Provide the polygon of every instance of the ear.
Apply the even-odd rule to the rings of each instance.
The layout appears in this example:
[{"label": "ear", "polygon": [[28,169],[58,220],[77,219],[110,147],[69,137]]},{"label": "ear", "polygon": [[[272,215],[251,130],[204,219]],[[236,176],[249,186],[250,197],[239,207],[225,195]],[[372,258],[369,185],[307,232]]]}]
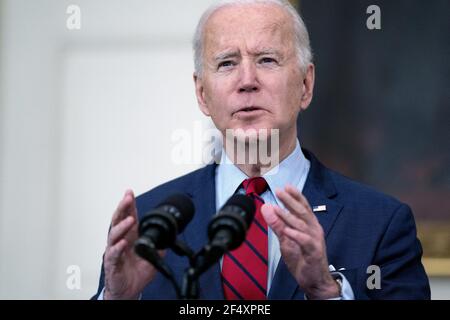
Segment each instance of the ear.
[{"label": "ear", "polygon": [[309,106],[312,100],[315,80],[315,67],[313,64],[309,64],[302,84],[302,90],[303,94],[301,100],[300,107],[301,111],[305,111]]},{"label": "ear", "polygon": [[194,72],[193,77],[195,85],[196,97],[197,97],[198,105],[200,109],[206,116],[210,116],[210,112],[206,102],[205,95],[204,87],[203,83],[203,79],[200,77],[195,73]]}]

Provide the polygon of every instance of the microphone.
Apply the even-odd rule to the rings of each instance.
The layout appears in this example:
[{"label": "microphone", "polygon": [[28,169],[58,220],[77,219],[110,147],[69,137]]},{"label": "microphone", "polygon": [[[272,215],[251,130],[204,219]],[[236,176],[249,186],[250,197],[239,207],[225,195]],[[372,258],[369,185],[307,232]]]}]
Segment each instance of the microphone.
[{"label": "microphone", "polygon": [[209,245],[214,248],[219,249],[221,255],[226,252],[237,248],[242,244],[245,239],[247,230],[250,226],[255,214],[256,209],[253,201],[250,197],[240,194],[236,194],[231,197],[222,208],[217,215],[213,218],[208,227],[208,234],[210,241]]},{"label": "microphone", "polygon": [[154,209],[144,215],[139,224],[139,238],[135,244],[135,250],[142,258],[148,254],[148,250],[163,249],[170,247],[175,244],[177,234],[182,232],[186,226],[191,220],[194,214],[194,205],[189,197],[183,194],[175,194],[170,196]]},{"label": "microphone", "polygon": [[208,226],[208,231],[209,243],[205,245],[201,251],[195,255],[195,267],[187,274],[191,282],[204,272],[217,262],[225,252],[238,248],[244,242],[247,231],[251,224],[255,214],[256,208],[252,198],[240,194],[236,194],[231,197],[220,210],[216,216],[212,219]]}]

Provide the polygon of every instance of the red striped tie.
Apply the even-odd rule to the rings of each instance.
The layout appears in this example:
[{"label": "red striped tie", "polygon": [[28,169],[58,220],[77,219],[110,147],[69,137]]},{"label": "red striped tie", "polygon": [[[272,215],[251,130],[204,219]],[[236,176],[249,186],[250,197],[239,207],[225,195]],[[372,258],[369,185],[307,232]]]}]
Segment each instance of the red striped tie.
[{"label": "red striped tie", "polygon": [[264,202],[260,196],[267,188],[267,183],[264,178],[259,177],[244,180],[242,184],[247,194],[254,199],[256,210],[254,219],[247,233],[246,239],[240,247],[224,255],[222,267],[222,275],[225,299],[230,300],[242,299],[240,300],[266,300],[267,286],[268,260],[268,246],[267,225],[261,213],[261,207]]}]

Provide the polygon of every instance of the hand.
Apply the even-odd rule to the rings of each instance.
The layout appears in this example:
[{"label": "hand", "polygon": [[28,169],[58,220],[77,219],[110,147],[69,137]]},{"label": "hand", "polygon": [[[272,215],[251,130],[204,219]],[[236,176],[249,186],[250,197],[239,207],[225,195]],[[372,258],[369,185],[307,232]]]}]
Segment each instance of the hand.
[{"label": "hand", "polygon": [[295,188],[291,186],[286,186],[284,190],[279,190],[275,193],[289,212],[275,205],[264,204],[261,209],[264,218],[279,239],[281,254],[289,270],[296,280],[300,287],[305,293],[308,299],[323,299],[339,297],[340,291],[340,287],[334,280],[329,272],[324,235],[323,229],[312,211],[308,202],[304,196]]},{"label": "hand", "polygon": [[137,299],[144,288],[154,277],[157,271],[150,263],[136,255],[134,251],[134,244],[138,237],[138,220],[134,194],[131,190],[128,190],[119,204],[112,218],[111,228],[108,235],[108,241],[104,257],[105,283],[104,299]]}]

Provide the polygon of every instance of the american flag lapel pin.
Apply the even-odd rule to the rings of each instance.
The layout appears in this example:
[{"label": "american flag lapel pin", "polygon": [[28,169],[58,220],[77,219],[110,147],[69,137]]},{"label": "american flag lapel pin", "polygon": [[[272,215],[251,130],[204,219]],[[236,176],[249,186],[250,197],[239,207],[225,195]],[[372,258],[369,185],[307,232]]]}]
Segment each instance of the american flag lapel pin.
[{"label": "american flag lapel pin", "polygon": [[313,208],[313,212],[326,212],[327,210],[327,209],[326,205],[317,205],[319,206],[314,206]]}]

